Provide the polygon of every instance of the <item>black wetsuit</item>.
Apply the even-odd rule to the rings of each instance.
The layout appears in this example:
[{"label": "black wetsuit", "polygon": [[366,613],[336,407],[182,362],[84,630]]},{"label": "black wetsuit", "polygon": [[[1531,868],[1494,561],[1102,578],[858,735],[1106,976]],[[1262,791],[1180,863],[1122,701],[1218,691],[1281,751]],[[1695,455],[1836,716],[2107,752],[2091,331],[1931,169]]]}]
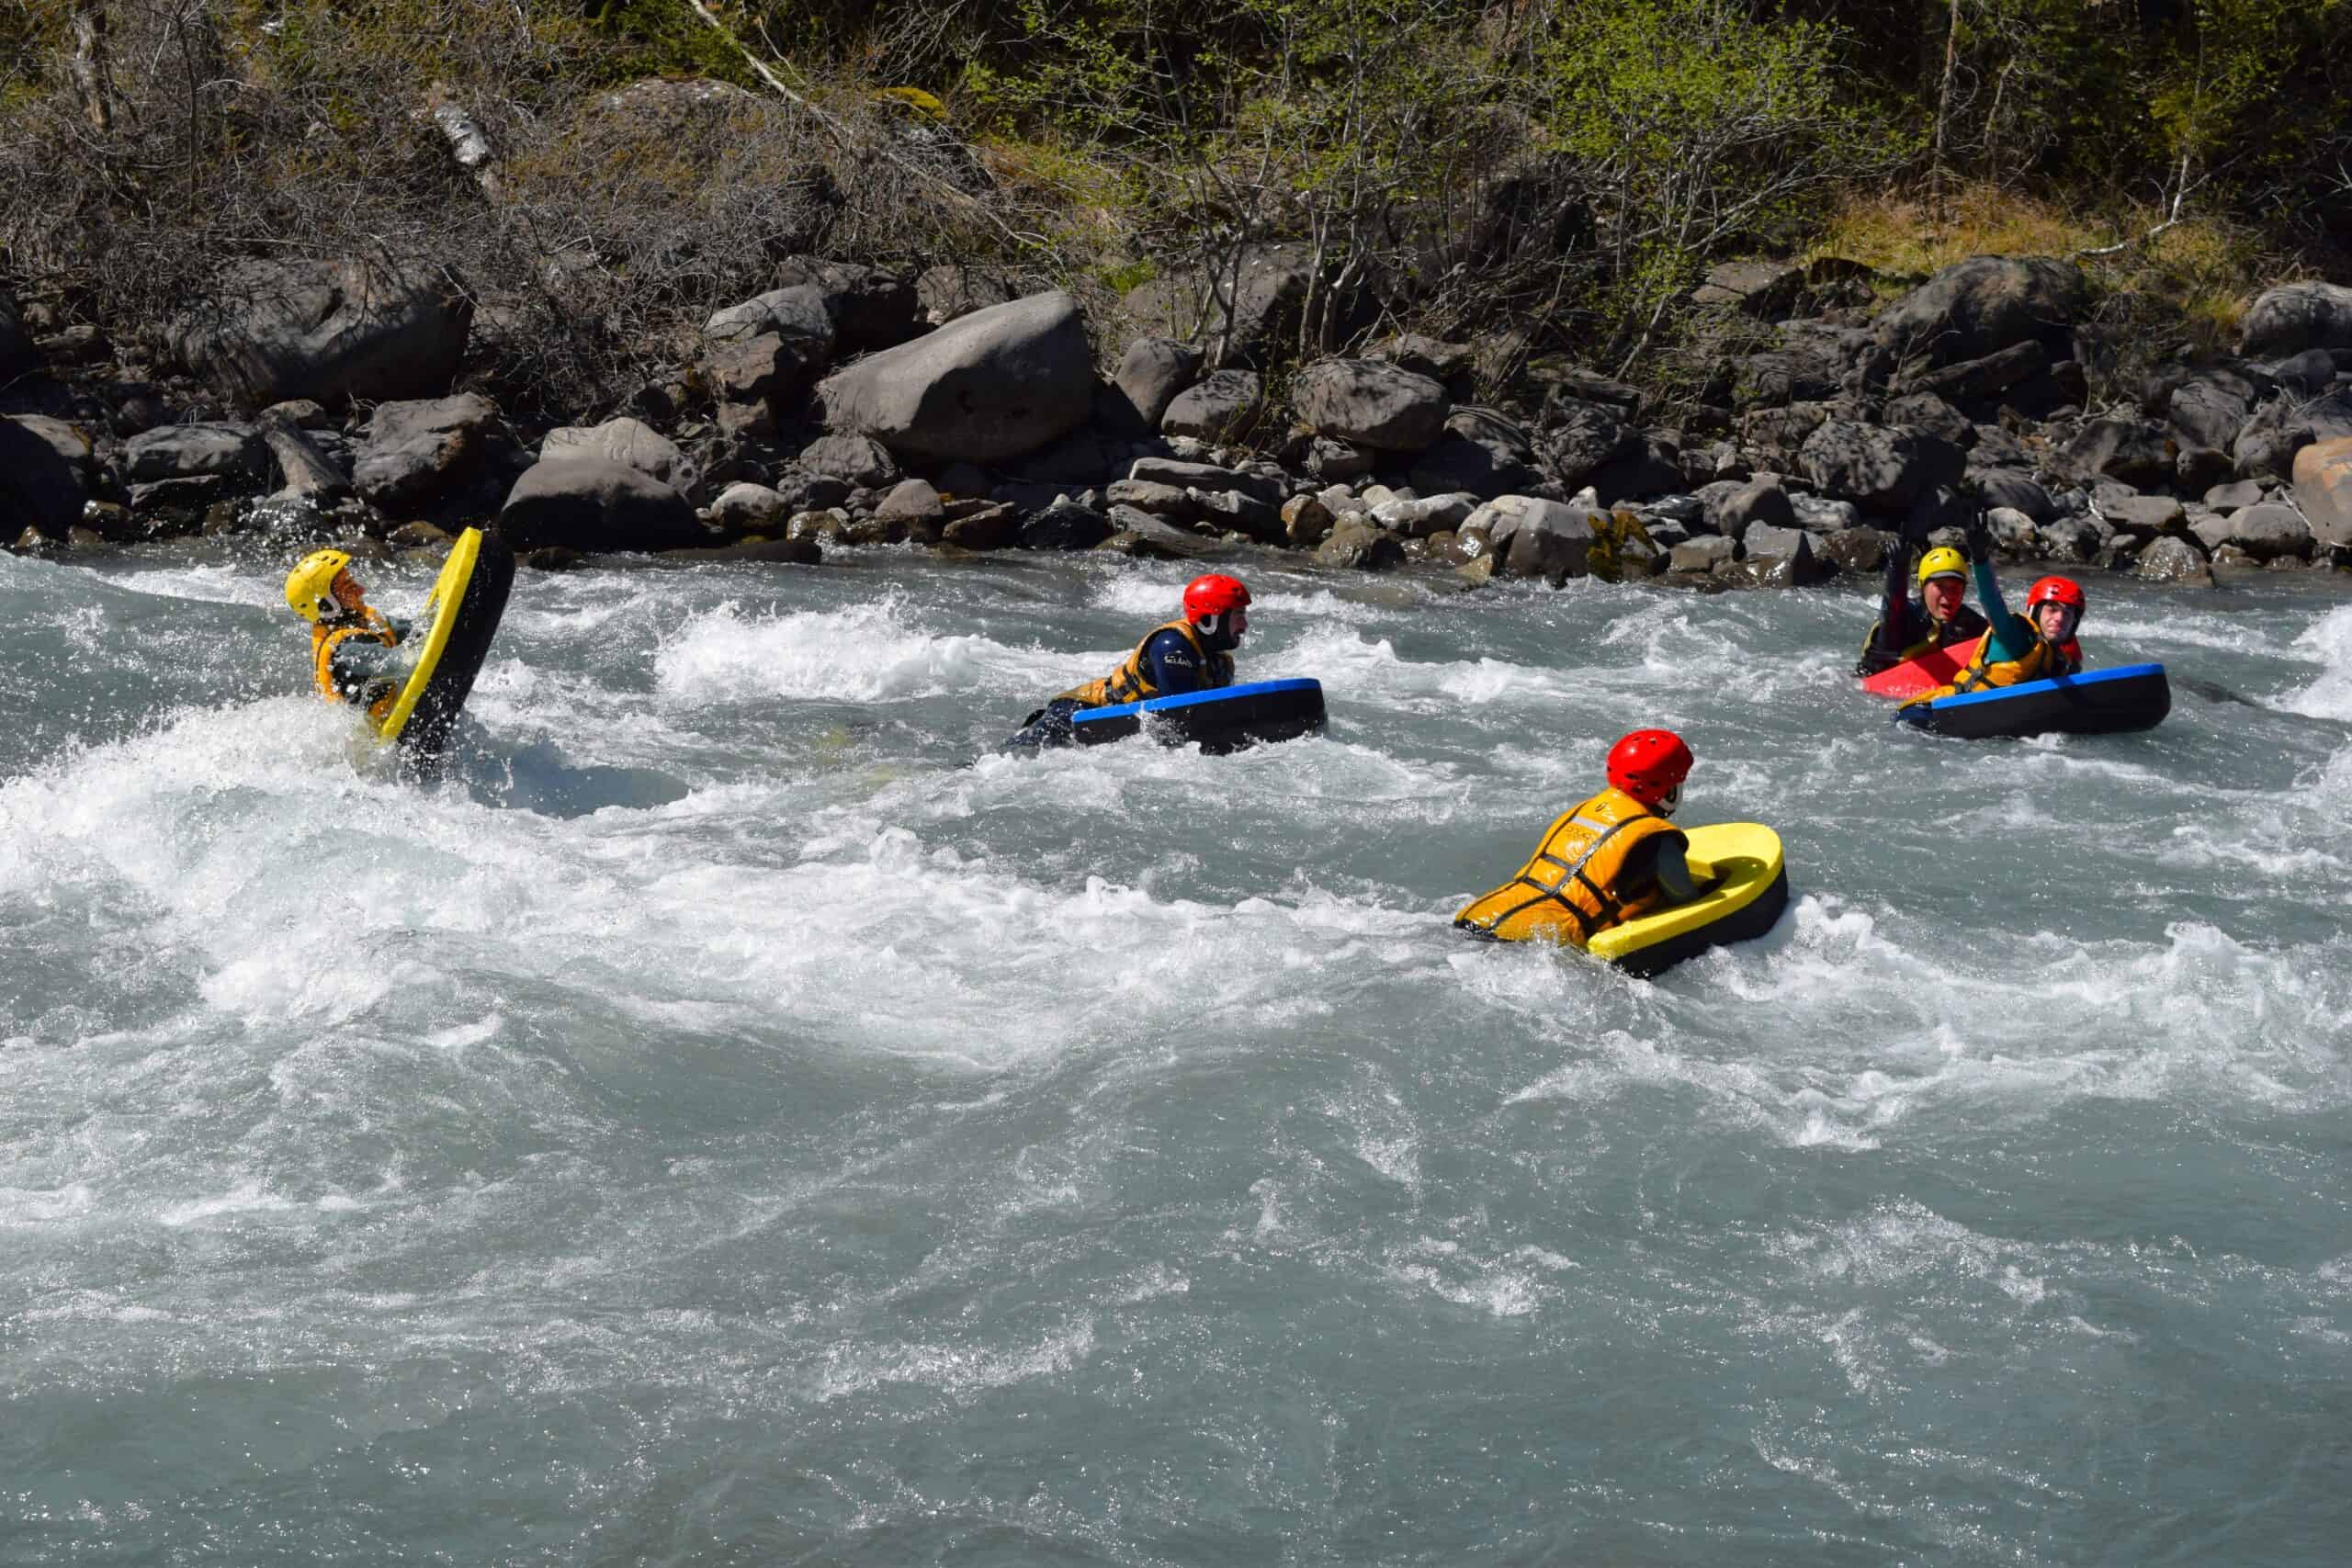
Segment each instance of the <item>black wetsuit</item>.
[{"label": "black wetsuit", "polygon": [[1963,602],[1940,626],[1928,615],[1923,604],[1908,597],[1907,581],[1911,567],[1911,547],[1907,541],[1888,550],[1882,589],[1880,615],[1871,630],[1854,671],[1859,677],[1875,674],[1918,655],[1922,644],[1947,647],[1973,640],[1984,634],[1989,625],[1980,613]]}]

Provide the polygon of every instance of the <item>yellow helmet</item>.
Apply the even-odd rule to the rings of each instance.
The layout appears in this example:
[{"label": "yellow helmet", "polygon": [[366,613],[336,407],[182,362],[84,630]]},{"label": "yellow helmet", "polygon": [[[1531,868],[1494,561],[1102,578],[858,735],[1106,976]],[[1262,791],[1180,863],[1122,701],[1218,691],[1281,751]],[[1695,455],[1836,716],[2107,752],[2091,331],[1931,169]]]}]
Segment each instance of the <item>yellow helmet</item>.
[{"label": "yellow helmet", "polygon": [[1965,581],[1967,574],[1967,562],[1960,551],[1950,547],[1939,547],[1927,551],[1920,559],[1917,570],[1917,582],[1922,589],[1931,580],[1940,577],[1954,577]]},{"label": "yellow helmet", "polygon": [[288,575],[285,588],[287,601],[295,613],[311,623],[344,613],[331,592],[334,582],[353,559],[347,552],[322,548],[305,558]]}]

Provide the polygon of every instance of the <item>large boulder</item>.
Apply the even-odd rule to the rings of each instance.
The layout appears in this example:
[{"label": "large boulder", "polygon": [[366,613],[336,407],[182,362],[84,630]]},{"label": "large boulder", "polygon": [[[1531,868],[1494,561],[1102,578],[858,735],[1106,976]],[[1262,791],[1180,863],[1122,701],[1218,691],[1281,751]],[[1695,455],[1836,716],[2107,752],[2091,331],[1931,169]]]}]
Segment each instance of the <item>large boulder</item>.
[{"label": "large boulder", "polygon": [[2314,443],[2297,453],[2293,467],[2295,499],[2317,540],[2332,547],[2352,546],[2352,436]]},{"label": "large boulder", "polygon": [[2038,340],[2027,339],[1984,356],[1937,367],[1917,366],[1896,380],[1894,390],[1903,393],[1929,393],[1962,403],[1984,401],[2042,374],[2052,364],[2050,351]]},{"label": "large boulder", "polygon": [[1334,261],[1304,243],[1282,243],[1258,246],[1218,261],[1204,272],[1178,268],[1129,290],[1121,302],[1125,312],[1145,333],[1202,344],[1216,365],[1265,369],[1297,344],[1310,297],[1319,292],[1326,342],[1342,340],[1364,324],[1360,293],[1335,299],[1317,280],[1329,274]]},{"label": "large boulder", "polygon": [[266,468],[266,450],[254,426],[230,423],[202,423],[160,426],[133,437],[125,445],[120,459],[122,477],[129,483],[146,483],[200,477],[258,478]]},{"label": "large boulder", "polygon": [[1465,535],[1475,530],[1486,536],[1503,571],[1511,576],[1553,578],[1586,576],[1592,536],[1588,511],[1567,503],[1522,495],[1507,495],[1478,508],[1462,526]]},{"label": "large boulder", "polygon": [[387,401],[376,407],[352,469],[353,485],[372,506],[390,515],[403,515],[430,506],[480,479],[499,423],[499,412],[485,397],[469,393],[442,399]]},{"label": "large boulder", "polygon": [[803,284],[773,290],[714,313],[704,324],[706,372],[721,403],[774,409],[805,391],[827,367],[836,348],[836,328],[822,288]]},{"label": "large boulder", "polygon": [[91,492],[85,474],[45,434],[19,419],[0,418],[0,513],[9,521],[11,533],[28,525],[46,538],[62,540],[81,520]]},{"label": "large boulder", "polygon": [[710,544],[687,499],[673,489],[631,467],[599,457],[576,453],[537,462],[516,479],[502,511],[499,526],[506,540],[519,550],[556,545],[582,551],[648,551]]},{"label": "large boulder", "polygon": [[2261,294],[2241,321],[2241,349],[2249,356],[2283,357],[2315,348],[2352,350],[2352,287],[2323,282],[2299,282],[2274,287]]},{"label": "large boulder", "polygon": [[634,417],[619,416],[594,426],[566,426],[550,430],[541,442],[540,456],[544,460],[581,455],[599,457],[634,468],[690,497],[699,482],[699,470],[673,442]]},{"label": "large boulder", "polygon": [[826,378],[818,390],[829,429],[871,435],[905,458],[991,462],[1016,457],[1046,446],[1084,423],[1093,407],[1094,383],[1091,352],[1077,303],[1068,293],[1051,291],[967,315],[915,341],[876,354]]},{"label": "large boulder", "polygon": [[1804,267],[1789,262],[1747,260],[1720,263],[1709,271],[1703,283],[1689,296],[1690,303],[1701,307],[1736,311],[1765,320],[1776,320],[1790,313],[1803,294],[1806,279]]},{"label": "large boulder", "polygon": [[1198,378],[1204,356],[1193,345],[1170,338],[1141,337],[1129,344],[1113,380],[1109,395],[1119,402],[1119,423],[1147,431],[1157,431],[1171,401]]},{"label": "large boulder", "polygon": [[1437,380],[1390,364],[1369,359],[1321,360],[1300,372],[1293,383],[1292,400],[1301,418],[1320,434],[1381,450],[1418,453],[1432,445],[1443,432],[1452,400]]},{"label": "large boulder", "polygon": [[1826,419],[1805,439],[1797,455],[1797,467],[1814,488],[1826,495],[1852,501],[1867,512],[1891,516],[1904,514],[1918,497],[1938,487],[1956,485],[1964,468],[1964,456],[1950,444],[1929,434],[1900,427],[1877,427],[1845,419]]},{"label": "large boulder", "polygon": [[888,448],[869,437],[854,434],[835,434],[820,437],[804,448],[797,457],[797,466],[808,473],[835,477],[854,486],[876,489],[895,484],[902,475]]},{"label": "large boulder", "polygon": [[1874,325],[1878,344],[1901,362],[1929,367],[1949,366],[1983,358],[2028,341],[2041,343],[2055,358],[2067,357],[2066,342],[2086,301],[2086,285],[2080,270],[2071,262],[2043,257],[1974,256],[1948,266],[1882,313]]},{"label": "large boulder", "polygon": [[39,367],[41,361],[40,354],[24,325],[20,310],[13,295],[6,288],[0,288],[0,379],[11,378]]},{"label": "large boulder", "polygon": [[346,257],[338,259],[243,259],[227,266],[202,298],[167,330],[168,343],[181,363],[231,397],[256,408],[295,398],[337,406],[349,400],[431,398],[446,392],[463,355],[471,321],[472,303],[446,270],[424,265]]},{"label": "large boulder", "polygon": [[2087,421],[2058,454],[2060,469],[2086,487],[2104,478],[2142,490],[2162,488],[2174,477],[2177,445],[2161,430],[2133,419],[2102,418]]},{"label": "large boulder", "polygon": [[1535,467],[1532,445],[1523,429],[1500,414],[1484,408],[1456,408],[1445,422],[1445,434],[1417,458],[1408,475],[1411,485],[1423,495],[1465,491],[1485,499],[1526,491],[1543,477]]},{"label": "large boulder", "polygon": [[2143,580],[2190,586],[2212,586],[2212,580],[2206,556],[2194,542],[2176,536],[2164,536],[2154,540],[2137,556],[2136,574]]},{"label": "large boulder", "polygon": [[1171,400],[1159,425],[1166,434],[1189,436],[1213,442],[1234,440],[1250,433],[1263,412],[1262,385],[1256,373],[1245,370],[1225,370],[1212,374]]},{"label": "large boulder", "polygon": [[896,346],[918,335],[925,326],[917,279],[905,272],[859,263],[801,256],[787,258],[778,268],[779,280],[786,287],[814,289],[831,325],[834,343],[842,354],[868,353]]},{"label": "large boulder", "polygon": [[2228,544],[2256,560],[2266,562],[2278,558],[2306,558],[2312,552],[2315,536],[2302,515],[2292,506],[2269,502],[2242,508],[2225,516],[2212,516],[2191,525],[2190,531],[2210,553]]},{"label": "large boulder", "polygon": [[2170,389],[2163,411],[2182,446],[2229,451],[2250,414],[2258,396],[2256,386],[2245,377],[2225,367],[2203,370]]}]

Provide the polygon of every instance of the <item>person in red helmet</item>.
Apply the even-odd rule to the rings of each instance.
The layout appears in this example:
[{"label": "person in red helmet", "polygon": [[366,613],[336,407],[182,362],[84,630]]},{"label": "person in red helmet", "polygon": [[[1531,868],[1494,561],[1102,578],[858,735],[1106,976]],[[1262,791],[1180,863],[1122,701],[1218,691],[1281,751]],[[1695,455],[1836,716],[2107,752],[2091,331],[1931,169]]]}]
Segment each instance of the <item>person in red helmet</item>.
[{"label": "person in red helmet", "polygon": [[1455,925],[1481,935],[1548,939],[1583,949],[1599,932],[1699,896],[1686,860],[1688,837],[1669,824],[1695,758],[1685,742],[1671,730],[1650,728],[1633,731],[1612,746],[1606,761],[1607,788],[1553,820],[1533,855],[1514,879],[1465,907],[1455,918]]},{"label": "person in red helmet", "polygon": [[2075,635],[2087,603],[2082,587],[2071,579],[2055,575],[2040,578],[2028,592],[2026,615],[2019,615],[2007,608],[1990,562],[1990,542],[1980,521],[1971,532],[1970,543],[1980,602],[1984,606],[1989,628],[1977,639],[1965,666],[1953,682],[1917,695],[1903,705],[1906,707],[1957,694],[2076,673],[2083,668],[2083,654]]},{"label": "person in red helmet", "polygon": [[1060,694],[1030,716],[1010,744],[1016,747],[1048,745],[1069,739],[1069,716],[1078,711],[1231,685],[1235,671],[1233,651],[1249,626],[1250,589],[1236,577],[1213,573],[1196,578],[1182,590],[1181,616],[1153,628],[1110,674]]}]

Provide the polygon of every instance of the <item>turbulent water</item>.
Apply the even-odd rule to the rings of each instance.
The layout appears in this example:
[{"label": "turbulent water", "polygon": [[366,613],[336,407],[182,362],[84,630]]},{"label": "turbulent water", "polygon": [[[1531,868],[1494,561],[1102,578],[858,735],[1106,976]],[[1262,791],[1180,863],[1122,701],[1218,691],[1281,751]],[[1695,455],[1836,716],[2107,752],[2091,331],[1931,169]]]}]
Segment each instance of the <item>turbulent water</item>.
[{"label": "turbulent water", "polygon": [[[2352,603],[2328,584],[2263,577],[2204,596],[2093,581],[2092,660],[2163,660],[2177,676],[2172,717],[2143,736],[1973,745],[1895,733],[1845,673],[1869,611],[1858,591],[1702,597],[1594,583],[1467,594],[1261,569],[1244,677],[1319,676],[1333,706],[1329,736],[1220,760],[1136,743],[1024,761],[987,753],[1046,694],[1097,672],[1172,605],[1182,568],[1095,560],[947,564],[883,550],[835,566],[525,573],[444,784],[402,785],[304,688],[306,648],[264,564],[0,565],[0,1563],[2340,1564],[2352,1534],[2352,948],[2345,926],[2352,772]],[[1511,871],[1626,728],[1677,727],[1699,753],[1682,817],[1777,824],[1796,897],[1771,936],[1642,983],[1554,953],[1464,943],[1450,913]],[[377,602],[407,614],[428,580],[419,568],[370,573]]]}]

